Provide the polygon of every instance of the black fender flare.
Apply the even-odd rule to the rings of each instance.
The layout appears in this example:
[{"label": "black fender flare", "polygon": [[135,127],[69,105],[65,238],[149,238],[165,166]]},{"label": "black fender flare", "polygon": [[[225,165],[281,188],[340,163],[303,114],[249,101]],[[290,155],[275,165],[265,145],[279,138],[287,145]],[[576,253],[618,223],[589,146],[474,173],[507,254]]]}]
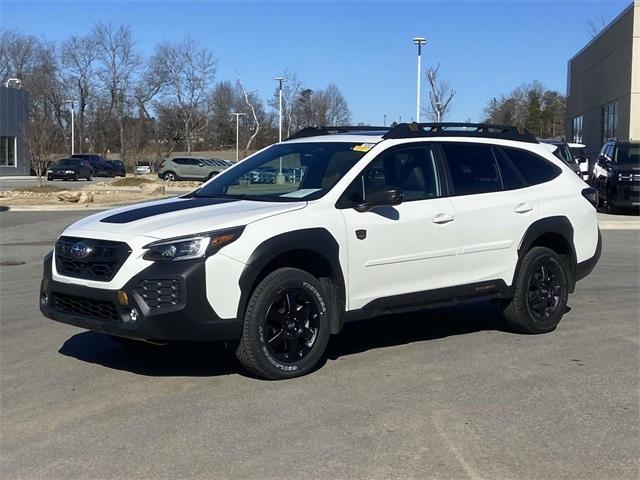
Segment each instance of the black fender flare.
[{"label": "black fender flare", "polygon": [[341,329],[344,322],[344,316],[346,296],[345,282],[339,258],[339,243],[327,229],[318,227],[292,231],[277,235],[266,240],[256,247],[249,259],[240,276],[239,283],[241,293],[237,313],[237,318],[242,320],[250,296],[265,267],[277,257],[290,251],[299,250],[305,250],[310,251],[322,257],[328,264],[333,272],[331,276],[335,287],[337,314],[331,321],[331,333],[338,333]]},{"label": "black fender flare", "polygon": [[[569,283],[569,290],[572,294],[575,288],[576,276],[577,259],[574,242],[574,229],[569,219],[565,216],[553,216],[542,218],[531,224],[525,232],[518,248],[518,259],[514,275],[519,271],[520,265],[524,256],[538,238],[545,234],[552,233],[557,234],[564,238],[569,248],[569,270],[570,274]],[[509,290],[514,288],[513,282]]]}]

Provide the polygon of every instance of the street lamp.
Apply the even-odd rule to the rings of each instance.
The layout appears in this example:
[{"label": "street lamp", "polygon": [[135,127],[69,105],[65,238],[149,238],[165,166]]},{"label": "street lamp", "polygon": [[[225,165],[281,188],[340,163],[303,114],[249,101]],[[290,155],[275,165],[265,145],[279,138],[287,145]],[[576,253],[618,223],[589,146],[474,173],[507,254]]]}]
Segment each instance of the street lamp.
[{"label": "street lamp", "polygon": [[64,103],[66,103],[70,104],[71,122],[71,155],[75,155],[75,146],[74,125],[74,100],[64,100]]},{"label": "street lamp", "polygon": [[441,103],[438,101],[437,100],[435,104],[436,108],[437,123],[440,123],[441,121]]},{"label": "street lamp", "polygon": [[235,115],[236,119],[236,164],[239,160],[239,120],[240,116],[244,115],[248,115],[246,113],[238,112],[230,112],[230,115]]},{"label": "street lamp", "polygon": [[22,82],[19,78],[8,78],[5,84],[6,89],[7,88],[9,88],[10,84],[15,83],[18,89],[21,87],[22,83]]},{"label": "street lamp", "polygon": [[386,113],[385,115],[384,113],[384,121],[383,126],[386,127],[387,117]]},{"label": "street lamp", "polygon": [[[279,87],[279,142],[282,142],[282,133],[283,107],[282,84],[287,80],[283,77],[275,77],[274,80],[278,81]],[[282,170],[283,165],[282,162],[282,157],[280,157],[279,162],[279,173],[277,174],[276,181],[279,184],[285,184],[285,179]]]},{"label": "street lamp", "polygon": [[426,44],[426,39],[422,37],[414,37],[413,40],[414,45],[417,45],[418,49],[417,62],[417,86],[416,109],[416,122],[420,124],[420,100],[421,78],[421,54],[422,46]]}]

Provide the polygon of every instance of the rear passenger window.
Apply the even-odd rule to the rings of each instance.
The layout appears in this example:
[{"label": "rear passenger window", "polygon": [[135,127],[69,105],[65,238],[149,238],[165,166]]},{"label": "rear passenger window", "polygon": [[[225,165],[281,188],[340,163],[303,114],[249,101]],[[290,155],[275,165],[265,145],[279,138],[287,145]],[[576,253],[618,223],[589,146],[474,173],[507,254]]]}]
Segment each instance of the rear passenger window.
[{"label": "rear passenger window", "polygon": [[527,151],[519,149],[503,147],[502,149],[511,161],[513,166],[525,180],[528,185],[534,185],[546,182],[551,180],[560,174],[561,170],[550,162],[539,156]]},{"label": "rear passenger window", "polygon": [[441,145],[448,165],[454,190],[453,195],[464,195],[485,193],[498,191],[502,189],[497,166],[490,146],[481,144],[443,142]]},{"label": "rear passenger window", "polygon": [[504,190],[512,190],[526,187],[527,185],[526,179],[514,165],[510,158],[499,148],[495,148],[494,151],[499,168],[502,185]]}]

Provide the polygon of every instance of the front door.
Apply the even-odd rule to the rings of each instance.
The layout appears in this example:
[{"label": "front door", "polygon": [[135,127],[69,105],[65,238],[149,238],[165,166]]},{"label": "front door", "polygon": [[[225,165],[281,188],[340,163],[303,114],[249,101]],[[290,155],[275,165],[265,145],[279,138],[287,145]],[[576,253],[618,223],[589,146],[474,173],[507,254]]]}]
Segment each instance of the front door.
[{"label": "front door", "polygon": [[[444,196],[446,186],[440,177],[440,165],[430,143],[415,143],[392,148],[384,152],[369,164],[346,191],[339,205],[346,225],[348,241],[348,310],[364,308],[385,308],[386,303],[398,306],[424,303],[424,292],[453,285],[458,226],[452,201]],[[348,207],[350,203],[354,205],[365,199],[367,192],[382,185],[399,187],[404,193],[404,202],[395,206],[379,206],[368,212],[360,212]]]}]

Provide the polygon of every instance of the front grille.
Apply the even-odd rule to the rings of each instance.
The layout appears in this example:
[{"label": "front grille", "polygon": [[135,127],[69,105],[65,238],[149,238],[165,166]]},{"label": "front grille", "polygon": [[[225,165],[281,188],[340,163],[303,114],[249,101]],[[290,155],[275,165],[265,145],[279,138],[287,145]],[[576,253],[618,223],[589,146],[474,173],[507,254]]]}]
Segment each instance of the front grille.
[{"label": "front grille", "polygon": [[54,292],[51,296],[51,305],[53,309],[63,313],[77,315],[94,319],[98,319],[110,321],[116,321],[121,318],[115,306],[112,302],[100,300],[89,299],[71,295]]},{"label": "front grille", "polygon": [[[110,281],[115,275],[132,251],[126,243],[95,239],[87,239],[72,237],[60,237],[55,247],[56,268],[59,274],[72,277],[100,281]],[[74,248],[74,246],[86,248],[86,255],[78,256],[75,251],[79,250],[82,254],[82,248]]]},{"label": "front grille", "polygon": [[143,279],[133,289],[144,301],[150,309],[158,309],[176,306],[180,301],[180,296],[181,292],[179,279]]}]

